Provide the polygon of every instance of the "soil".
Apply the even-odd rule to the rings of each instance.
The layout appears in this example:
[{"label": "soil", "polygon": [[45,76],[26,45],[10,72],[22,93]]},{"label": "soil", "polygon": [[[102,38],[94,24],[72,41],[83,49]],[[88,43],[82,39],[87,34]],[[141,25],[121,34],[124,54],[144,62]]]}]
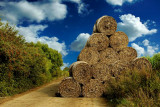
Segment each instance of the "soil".
[{"label": "soil", "polygon": [[108,107],[107,102],[104,98],[82,98],[84,97],[76,98],[70,98],[56,97],[55,93],[57,92],[58,86],[62,79],[63,78],[56,80],[50,83],[37,88],[33,89],[21,94],[16,95],[11,97],[3,98],[0,99],[0,107]]}]

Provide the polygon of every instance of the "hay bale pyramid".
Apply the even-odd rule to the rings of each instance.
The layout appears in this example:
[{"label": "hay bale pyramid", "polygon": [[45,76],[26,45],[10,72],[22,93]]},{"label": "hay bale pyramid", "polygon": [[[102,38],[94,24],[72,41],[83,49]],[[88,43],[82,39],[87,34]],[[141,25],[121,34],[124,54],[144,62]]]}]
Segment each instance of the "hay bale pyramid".
[{"label": "hay bale pyramid", "polygon": [[113,17],[109,16],[102,16],[102,17],[98,19],[94,25],[93,29],[93,33],[88,40],[85,46],[80,53],[77,59],[77,62],[75,62],[71,65],[69,69],[70,77],[65,78],[59,85],[58,94],[59,92],[62,97],[88,97],[92,98],[97,97],[101,97],[103,94],[105,90],[105,81],[111,77],[115,78],[123,72],[123,71],[137,69],[140,71],[143,70],[152,70],[152,67],[150,63],[147,59],[143,58],[137,58],[137,53],[135,49],[131,47],[127,47],[127,46],[129,42],[128,37],[124,32],[120,31],[116,32],[117,28],[117,23],[115,19]]}]

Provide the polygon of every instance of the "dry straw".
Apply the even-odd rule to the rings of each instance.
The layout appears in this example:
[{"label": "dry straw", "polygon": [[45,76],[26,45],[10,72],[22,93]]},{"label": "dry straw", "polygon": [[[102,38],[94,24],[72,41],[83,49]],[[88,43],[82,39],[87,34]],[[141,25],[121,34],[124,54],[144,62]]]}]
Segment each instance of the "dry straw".
[{"label": "dry straw", "polygon": [[92,77],[92,69],[89,65],[89,64],[83,61],[78,61],[74,63],[73,62],[72,68],[71,66],[70,72],[72,72],[73,76],[74,79],[78,82],[82,84],[86,84],[88,81],[89,83],[89,81]]},{"label": "dry straw", "polygon": [[132,67],[130,62],[122,60],[120,60],[116,61],[113,65],[112,70],[112,75],[111,73],[112,76],[117,77],[119,74],[120,76],[123,71],[131,70],[131,66]]},{"label": "dry straw", "polygon": [[135,60],[134,58],[133,64],[133,68],[139,71],[147,71],[145,70],[149,71],[152,71],[152,66],[150,62],[145,58],[136,58]]},{"label": "dry straw", "polygon": [[106,50],[100,52],[100,60],[101,62],[105,62],[109,64],[113,63],[118,60],[119,60],[118,53],[114,50],[111,48],[106,48]]},{"label": "dry straw", "polygon": [[92,47],[86,47],[83,49],[82,50],[79,55],[77,59],[77,61],[84,61],[91,65],[92,65],[98,62],[99,60],[99,54],[97,50],[96,52],[96,48]]},{"label": "dry straw", "polygon": [[87,47],[94,47],[97,49],[94,51],[98,50],[96,51],[101,51],[106,49],[109,45],[109,38],[102,33],[93,33],[88,40],[86,44]]},{"label": "dry straw", "polygon": [[128,37],[124,32],[118,31],[119,32],[115,32],[110,38],[110,46],[117,51],[121,50],[122,48],[127,47],[128,43],[129,42]]},{"label": "dry straw", "polygon": [[107,80],[108,80],[109,75],[111,71],[110,66],[111,65],[109,65],[105,62],[98,62],[98,63],[92,66],[92,68],[95,70],[92,70],[92,74],[94,78],[100,80],[98,81],[103,82]]},{"label": "dry straw", "polygon": [[62,81],[59,86],[59,93],[60,93],[62,97],[79,97],[81,94],[81,87],[79,83],[75,81],[72,77],[68,77],[63,80]]},{"label": "dry straw", "polygon": [[93,31],[95,33],[99,32],[100,33],[105,33],[105,35],[110,35],[114,34],[117,28],[117,23],[115,19],[113,17],[109,16],[103,16],[97,20],[95,25],[97,26],[94,26]]},{"label": "dry straw", "polygon": [[93,98],[97,97],[101,97],[104,91],[104,85],[97,79],[91,79],[89,83],[85,84],[82,89],[82,95],[85,97]]},{"label": "dry straw", "polygon": [[125,47],[127,48],[122,48],[124,49],[120,50],[119,55],[120,60],[131,61],[137,57],[137,52],[134,48],[130,47]]}]

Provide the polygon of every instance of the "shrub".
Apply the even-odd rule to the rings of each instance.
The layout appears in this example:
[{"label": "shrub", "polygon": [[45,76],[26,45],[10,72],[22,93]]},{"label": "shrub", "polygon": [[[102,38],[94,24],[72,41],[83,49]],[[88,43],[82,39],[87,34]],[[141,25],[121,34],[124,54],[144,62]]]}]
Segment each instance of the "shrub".
[{"label": "shrub", "polygon": [[62,75],[62,70],[61,72],[60,68],[63,64],[62,56],[59,52],[48,47],[48,45],[40,43],[41,42],[33,43],[27,43],[23,38],[23,36],[19,35],[18,36],[18,31],[14,29],[15,28],[8,25],[10,24],[4,24],[0,22],[0,69],[0,96],[6,96],[11,95],[22,92],[34,87],[41,85],[50,81],[54,78]]}]

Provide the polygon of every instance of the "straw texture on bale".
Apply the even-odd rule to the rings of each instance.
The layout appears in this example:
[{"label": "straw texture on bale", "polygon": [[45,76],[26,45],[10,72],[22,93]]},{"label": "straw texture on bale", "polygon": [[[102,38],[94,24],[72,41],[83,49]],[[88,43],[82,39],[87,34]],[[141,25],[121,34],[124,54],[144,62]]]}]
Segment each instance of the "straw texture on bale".
[{"label": "straw texture on bale", "polygon": [[110,41],[110,46],[117,51],[121,50],[122,48],[127,47],[129,41],[128,37],[124,32],[118,31],[119,32],[115,32],[112,36],[111,34]]},{"label": "straw texture on bale", "polygon": [[81,87],[79,83],[75,81],[72,77],[68,77],[63,80],[62,81],[60,84],[59,89],[59,93],[60,93],[62,97],[79,97],[81,94]]},{"label": "straw texture on bale", "polygon": [[84,48],[83,48],[79,55],[77,59],[77,61],[84,61],[88,63],[90,65],[97,63],[99,60],[99,54],[97,50],[95,49],[97,48],[91,47],[86,47]]},{"label": "straw texture on bale", "polygon": [[134,60],[137,56],[137,52],[134,48],[130,47],[125,47],[127,48],[122,48],[124,49],[120,50],[119,55],[120,60],[130,61]]},{"label": "straw texture on bale", "polygon": [[119,60],[118,53],[114,50],[111,48],[106,48],[105,50],[100,52],[100,60],[101,62],[105,62],[109,64],[113,63],[118,60]]},{"label": "straw texture on bale", "polygon": [[85,84],[82,89],[82,95],[85,97],[93,98],[97,97],[101,97],[104,91],[104,85],[97,79],[91,79],[89,83]]},{"label": "straw texture on bale", "polygon": [[78,82],[82,84],[86,84],[88,81],[89,83],[89,81],[92,77],[92,69],[89,64],[83,61],[79,61],[75,62],[72,66],[72,67],[70,71],[72,72],[73,76],[74,79]]},{"label": "straw texture on bale", "polygon": [[111,75],[115,77],[117,77],[119,74],[120,76],[123,71],[131,70],[132,66],[130,62],[122,60],[119,60],[117,61],[113,64],[112,69]]},{"label": "straw texture on bale", "polygon": [[133,68],[139,71],[147,71],[145,70],[149,71],[152,71],[152,66],[150,62],[145,58],[136,58],[135,60],[134,58],[133,64]]},{"label": "straw texture on bale", "polygon": [[99,33],[97,30],[96,26],[97,22],[96,20],[96,24],[95,22],[93,29],[93,33]]},{"label": "straw texture on bale", "polygon": [[73,77],[72,70],[73,65],[77,62],[75,62],[71,64],[69,68],[69,76],[72,77]]},{"label": "straw texture on bale", "polygon": [[88,40],[86,44],[87,47],[95,47],[97,51],[101,51],[106,49],[109,45],[109,38],[102,33],[93,33]]},{"label": "straw texture on bale", "polygon": [[117,24],[116,20],[112,17],[108,16],[103,16],[96,21],[96,25],[93,30],[94,33],[98,32],[101,33],[105,33],[105,35],[110,35],[114,34],[117,28]]},{"label": "straw texture on bale", "polygon": [[92,74],[94,78],[99,80],[101,82],[106,81],[108,78],[111,71],[110,67],[111,66],[104,62],[98,62],[98,63],[93,65],[92,67],[93,71],[92,69]]}]

